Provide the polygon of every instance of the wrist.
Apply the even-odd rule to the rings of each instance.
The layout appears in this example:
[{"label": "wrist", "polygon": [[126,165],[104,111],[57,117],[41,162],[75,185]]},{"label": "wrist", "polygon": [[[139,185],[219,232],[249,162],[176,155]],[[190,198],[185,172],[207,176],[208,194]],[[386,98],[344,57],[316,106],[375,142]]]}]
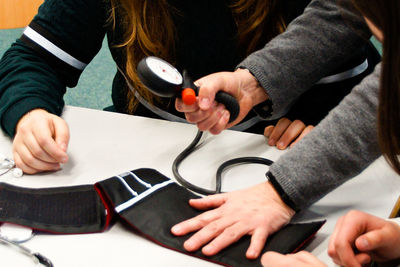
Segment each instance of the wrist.
[{"label": "wrist", "polygon": [[275,190],[276,192],[280,197],[283,203],[294,212],[299,212],[300,210],[291,198],[287,194],[283,189],[279,183],[277,182],[275,177],[272,173],[268,171],[266,174],[267,177],[269,182]]},{"label": "wrist", "polygon": [[33,109],[29,111],[22,116],[17,123],[15,128],[16,130],[17,133],[18,131],[18,130],[21,124],[22,125],[32,114],[32,112],[42,112],[49,113],[44,109],[40,108],[37,108]]},{"label": "wrist", "polygon": [[251,72],[251,71],[245,68],[238,68],[235,72],[240,82],[240,87],[242,91],[243,91],[250,96],[251,96],[252,101],[252,105],[253,107],[265,101],[269,98],[265,90],[261,86],[256,78]]}]

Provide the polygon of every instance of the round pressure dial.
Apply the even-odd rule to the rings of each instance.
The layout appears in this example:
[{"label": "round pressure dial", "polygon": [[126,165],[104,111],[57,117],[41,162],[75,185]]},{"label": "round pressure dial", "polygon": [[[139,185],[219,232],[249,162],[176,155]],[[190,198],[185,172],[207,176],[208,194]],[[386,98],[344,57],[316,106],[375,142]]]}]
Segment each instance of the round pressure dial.
[{"label": "round pressure dial", "polygon": [[166,61],[156,57],[151,56],[145,58],[140,61],[137,68],[138,72],[138,76],[145,86],[155,94],[164,97],[171,97],[176,95],[180,92],[183,81],[183,78],[179,71],[176,68]]}]

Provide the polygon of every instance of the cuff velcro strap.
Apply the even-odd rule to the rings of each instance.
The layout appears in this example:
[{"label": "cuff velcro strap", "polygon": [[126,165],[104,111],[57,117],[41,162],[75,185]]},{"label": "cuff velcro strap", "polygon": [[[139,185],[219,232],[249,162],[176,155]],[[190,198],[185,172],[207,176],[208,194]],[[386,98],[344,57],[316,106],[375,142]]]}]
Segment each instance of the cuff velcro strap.
[{"label": "cuff velcro strap", "polygon": [[0,221],[12,223],[29,227],[36,230],[54,233],[85,233],[100,232],[106,228],[106,212],[100,198],[92,185],[87,185],[67,187],[47,188],[37,189],[17,187],[4,183],[0,183]]}]

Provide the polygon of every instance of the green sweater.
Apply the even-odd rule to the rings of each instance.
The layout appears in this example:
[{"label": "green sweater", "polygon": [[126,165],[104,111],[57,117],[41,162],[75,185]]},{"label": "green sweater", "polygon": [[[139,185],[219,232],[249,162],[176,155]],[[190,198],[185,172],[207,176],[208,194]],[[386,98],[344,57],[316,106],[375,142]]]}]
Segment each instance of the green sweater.
[{"label": "green sweater", "polygon": [[[0,123],[3,130],[12,137],[15,133],[15,128],[19,119],[30,110],[37,108],[42,108],[56,115],[61,115],[64,104],[63,97],[67,87],[72,87],[76,86],[81,73],[99,51],[103,40],[107,34],[110,49],[117,65],[123,68],[123,58],[122,51],[112,47],[121,39],[118,24],[114,33],[106,23],[110,6],[109,1],[89,0],[46,0],[20,39],[7,50],[0,62]],[[180,0],[170,0],[169,4],[179,11],[179,15],[173,15],[173,19],[176,26],[177,35],[176,64],[178,69],[186,68],[195,79],[214,72],[223,71],[232,71],[243,59],[239,55],[236,38],[237,30],[227,1],[199,0],[192,1]],[[126,102],[127,87],[122,77],[117,73],[113,83],[112,94],[113,103],[116,111],[126,113]],[[285,0],[280,3],[280,9],[284,10],[284,19],[289,22],[302,13],[309,1],[303,0]],[[160,117],[140,104],[135,114],[150,117]],[[164,110],[182,116],[175,111],[173,101],[168,101],[172,104],[160,107]],[[259,48],[263,47],[267,40],[260,40]],[[341,97],[348,92],[340,93]],[[343,62],[348,62],[348,57]]]}]

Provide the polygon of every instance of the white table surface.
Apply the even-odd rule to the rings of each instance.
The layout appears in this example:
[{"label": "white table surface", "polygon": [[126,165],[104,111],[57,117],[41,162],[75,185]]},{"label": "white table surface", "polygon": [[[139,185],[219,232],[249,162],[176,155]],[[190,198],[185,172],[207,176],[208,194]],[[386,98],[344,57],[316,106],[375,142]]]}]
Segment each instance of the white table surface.
[{"label": "white table surface", "polygon": [[[25,175],[20,178],[14,178],[10,173],[0,176],[0,182],[5,182],[20,186],[37,188],[44,187],[56,187],[69,185],[92,184],[129,170],[140,168],[153,168],[173,179],[171,168],[173,160],[193,139],[197,131],[195,126],[95,110],[67,106],[62,116],[69,124],[71,136],[68,151],[71,160],[57,172],[34,175]],[[40,252],[51,260],[56,267],[90,266],[217,266],[217,265],[164,248],[136,235],[118,223],[104,233],[73,235],[38,235],[23,245],[34,251]],[[361,174],[332,192],[308,209],[295,217],[295,221],[308,221],[326,218],[327,222],[306,249],[311,252],[330,266],[334,266],[327,254],[326,250],[330,234],[333,230],[337,218],[351,209],[361,210],[387,218],[400,192],[400,178],[387,165],[381,157]],[[221,163],[229,159],[244,156],[258,156],[276,160],[285,152],[269,146],[263,136],[227,130],[217,136],[208,135],[203,146],[180,165],[180,174],[197,185],[213,189],[216,170]],[[223,176],[223,190],[228,191],[245,187],[265,181],[266,165],[248,164],[227,170]],[[31,260],[0,244],[0,266],[31,266]],[[11,157],[11,140],[0,132],[0,153]]]}]

